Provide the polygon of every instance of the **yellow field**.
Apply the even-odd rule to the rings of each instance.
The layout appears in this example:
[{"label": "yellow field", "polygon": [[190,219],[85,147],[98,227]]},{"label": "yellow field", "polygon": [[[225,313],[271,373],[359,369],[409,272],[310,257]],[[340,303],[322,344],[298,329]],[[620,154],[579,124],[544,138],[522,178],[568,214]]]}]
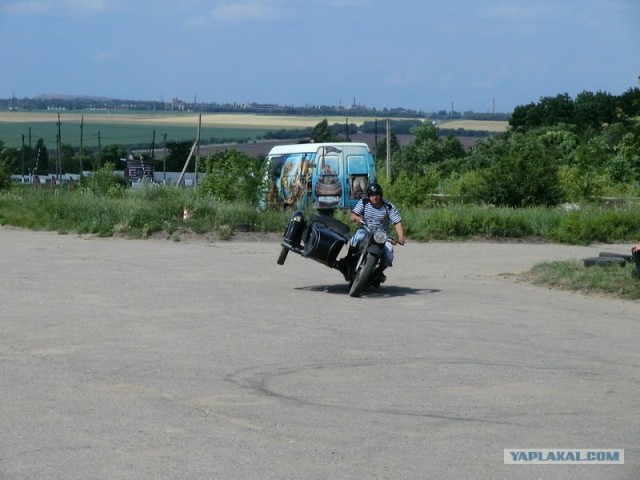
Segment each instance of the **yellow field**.
[{"label": "yellow field", "polygon": [[[331,124],[336,123],[354,123],[359,125],[366,121],[373,121],[372,117],[326,116],[281,116],[273,115],[214,113],[204,113],[201,118],[202,125],[212,127],[239,127],[272,128],[298,128],[313,127],[325,119]],[[99,112],[84,112],[80,113],[61,111],[60,116],[62,121],[79,123],[83,117],[85,123],[98,122],[102,124],[108,123],[117,124],[168,125],[181,126],[198,126],[199,114],[187,113],[121,113]],[[0,111],[0,123],[27,123],[56,122],[58,112],[16,112]]]},{"label": "yellow field", "polygon": [[505,132],[508,128],[508,121],[495,121],[473,120],[457,120],[455,121],[446,122],[436,125],[440,128],[449,129],[455,129],[476,130],[494,132]]}]

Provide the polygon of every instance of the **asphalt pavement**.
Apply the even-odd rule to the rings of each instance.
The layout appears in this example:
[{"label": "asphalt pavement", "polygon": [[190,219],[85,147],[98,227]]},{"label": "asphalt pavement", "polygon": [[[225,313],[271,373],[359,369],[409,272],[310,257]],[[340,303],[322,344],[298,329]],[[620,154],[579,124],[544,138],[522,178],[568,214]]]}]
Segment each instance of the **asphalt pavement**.
[{"label": "asphalt pavement", "polygon": [[[340,273],[291,253],[284,266],[277,266],[278,241],[233,241],[229,242],[108,239],[0,228],[0,479],[552,479],[640,479],[640,303],[554,290],[521,282],[516,275],[541,261],[593,257],[604,250],[628,254],[631,245],[584,246],[514,243],[409,243],[396,249],[396,263],[383,286],[357,298],[350,298]],[[624,449],[624,465],[506,465],[504,449]]]}]

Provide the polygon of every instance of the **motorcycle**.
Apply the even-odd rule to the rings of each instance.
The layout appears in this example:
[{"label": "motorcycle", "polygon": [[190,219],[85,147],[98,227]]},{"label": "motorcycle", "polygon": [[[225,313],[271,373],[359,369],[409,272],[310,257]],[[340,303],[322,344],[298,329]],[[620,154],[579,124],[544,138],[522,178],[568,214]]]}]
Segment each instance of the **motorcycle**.
[{"label": "motorcycle", "polygon": [[340,252],[349,241],[349,226],[327,215],[313,215],[307,222],[302,211],[296,211],[292,216],[285,231],[281,245],[281,251],[277,261],[280,266],[284,264],[289,252],[293,252],[305,257],[316,261],[330,268],[339,270],[349,283],[349,295],[357,298],[368,286],[379,287],[386,277],[382,274],[385,251],[385,242],[394,240],[386,232],[364,223],[358,228],[363,238],[356,247],[350,246],[346,255],[342,258],[338,259]]}]

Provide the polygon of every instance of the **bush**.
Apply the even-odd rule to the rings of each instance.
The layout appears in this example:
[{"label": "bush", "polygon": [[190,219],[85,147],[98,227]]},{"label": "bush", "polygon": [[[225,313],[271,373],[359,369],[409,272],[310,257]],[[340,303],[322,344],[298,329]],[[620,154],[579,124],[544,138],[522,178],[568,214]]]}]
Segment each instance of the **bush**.
[{"label": "bush", "polygon": [[558,175],[558,166],[555,160],[553,149],[545,145],[543,141],[536,137],[519,134],[514,134],[504,144],[500,145],[501,152],[488,152],[490,163],[489,167],[481,171],[482,182],[478,186],[478,190],[474,193],[481,201],[498,206],[517,207],[548,206],[555,206],[563,200],[563,193],[560,187]]},{"label": "bush", "polygon": [[108,162],[93,174],[88,176],[82,177],[80,183],[80,188],[95,195],[101,196],[120,197],[124,196],[125,184],[124,180],[114,174],[115,166],[113,163]]},{"label": "bush", "polygon": [[205,170],[206,176],[198,188],[199,195],[206,196],[223,201],[238,201],[256,204],[261,190],[263,175],[261,166],[257,159],[235,150],[226,150],[207,157],[205,161]]},{"label": "bush", "polygon": [[601,209],[573,210],[561,218],[558,224],[550,230],[549,235],[552,240],[563,243],[576,244],[585,244],[593,242],[612,242],[624,240],[634,241],[640,238],[640,218],[635,209],[605,210]]},{"label": "bush", "polygon": [[9,171],[5,166],[4,164],[0,163],[0,191],[4,190],[8,190],[12,187],[12,182],[11,177]]}]

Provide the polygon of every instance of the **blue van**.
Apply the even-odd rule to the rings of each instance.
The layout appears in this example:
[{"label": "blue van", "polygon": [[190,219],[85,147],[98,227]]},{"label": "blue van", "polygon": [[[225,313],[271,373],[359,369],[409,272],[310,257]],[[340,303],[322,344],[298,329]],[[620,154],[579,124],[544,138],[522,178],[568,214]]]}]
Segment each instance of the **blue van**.
[{"label": "blue van", "polygon": [[267,204],[299,209],[311,206],[318,209],[329,210],[340,208],[352,208],[360,198],[366,195],[366,190],[369,184],[376,181],[374,159],[367,144],[363,143],[309,143],[307,144],[281,145],[273,147],[266,158],[268,175],[267,196]]}]

